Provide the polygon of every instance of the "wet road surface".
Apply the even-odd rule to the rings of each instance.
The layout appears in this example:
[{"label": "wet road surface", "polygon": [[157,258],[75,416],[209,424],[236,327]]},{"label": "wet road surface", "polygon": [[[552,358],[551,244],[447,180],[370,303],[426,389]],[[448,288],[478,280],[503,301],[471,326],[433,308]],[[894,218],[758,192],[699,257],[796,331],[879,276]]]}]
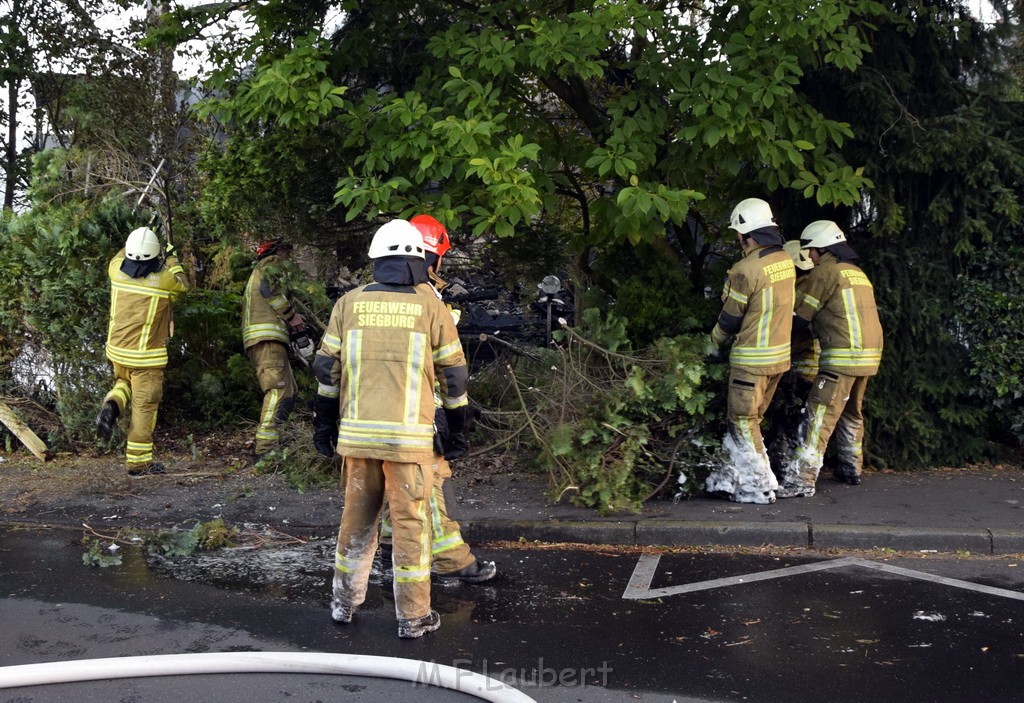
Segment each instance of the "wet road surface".
[{"label": "wet road surface", "polygon": [[[621,549],[577,550],[534,547],[475,551],[499,562],[499,577],[485,585],[434,586],[434,607],[442,613],[442,629],[415,642],[397,639],[391,593],[377,582],[352,626],[333,625],[326,610],[333,545],[325,540],[283,549],[234,550],[149,563],[138,550],[126,550],[123,565],[102,569],[85,567],[73,534],[0,533],[0,623],[0,665],[143,654],[240,651],[307,651],[386,655],[432,661],[479,672],[518,687],[538,701],[864,701],[1024,701],[1024,599],[1024,570],[1011,561],[903,560],[896,562],[922,578],[850,565],[750,582],[745,575],[825,563],[823,557],[669,553],[647,560],[647,579],[637,577],[640,553]],[[477,700],[467,696],[375,678],[260,675],[122,680],[0,690],[0,701],[203,700]],[[718,579],[726,583],[692,592],[657,595],[658,590]],[[926,579],[929,571],[969,582],[963,586]],[[971,589],[969,583],[991,586],[991,593]]]}]

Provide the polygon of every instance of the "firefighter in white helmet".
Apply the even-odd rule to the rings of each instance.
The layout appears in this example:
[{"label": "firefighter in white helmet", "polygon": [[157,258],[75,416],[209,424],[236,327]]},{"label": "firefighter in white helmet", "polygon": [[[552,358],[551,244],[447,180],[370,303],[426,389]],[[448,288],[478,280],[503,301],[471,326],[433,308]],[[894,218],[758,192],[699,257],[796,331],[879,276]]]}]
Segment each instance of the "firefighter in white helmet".
[{"label": "firefighter in white helmet", "polygon": [[745,257],[731,268],[722,298],[724,305],[711,336],[712,350],[731,344],[727,420],[728,430],[724,442],[722,463],[706,478],[705,489],[711,493],[724,495],[737,502],[768,504],[774,502],[778,482],[771,469],[761,432],[760,424],[782,375],[790,368],[790,347],[795,275],[793,262],[782,248],[783,240],[768,202],[757,198],[747,198],[735,206],[730,218],[730,228],[735,229]]},{"label": "firefighter in white helmet", "polygon": [[[442,582],[482,583],[496,576],[496,565],[490,561],[478,561],[463,538],[460,525],[448,514],[448,501],[445,494],[446,479],[451,478],[452,472],[449,460],[455,460],[465,455],[468,449],[465,433],[450,434],[441,396],[435,392],[435,453],[431,464],[433,483],[430,499],[432,534],[433,571]],[[449,235],[443,224],[431,215],[420,214],[409,220],[422,234],[428,273],[431,285],[439,299],[447,284],[439,275],[443,257],[451,247]],[[382,511],[380,536],[382,557],[390,562],[393,533],[389,505],[386,499]],[[452,314],[455,325],[459,322],[460,312],[446,305]]]},{"label": "firefighter in white helmet", "polygon": [[123,248],[108,263],[108,275],[111,285],[110,315],[105,352],[113,367],[116,382],[105,398],[96,423],[97,434],[108,439],[119,417],[131,405],[131,416],[127,440],[126,459],[129,474],[163,473],[163,465],[153,461],[154,449],[152,436],[162,395],[164,371],[168,361],[166,345],[172,317],[172,301],[189,288],[182,266],[174,255],[174,248],[168,243],[165,257],[161,258],[161,246],[155,231],[141,226],[130,233]]},{"label": "firefighter in white helmet", "polygon": [[816,481],[830,437],[835,431],[838,445],[838,465],[834,472],[837,479],[851,485],[860,484],[863,461],[862,447],[864,430],[862,406],[868,378],[877,373],[882,355],[883,335],[871,283],[863,271],[852,262],[859,258],[836,223],[828,220],[819,220],[808,225],[801,234],[801,248],[808,252],[815,265],[801,288],[795,307],[794,327],[799,330],[811,326],[821,346],[819,369],[812,385],[799,431],[800,443],[793,458],[785,468],[777,495],[781,498],[814,496]]},{"label": "firefighter in white helmet", "polygon": [[336,303],[313,365],[322,397],[338,397],[336,416],[330,417],[328,404],[318,397],[317,429],[338,419],[337,453],[344,457],[346,481],[345,503],[339,531],[333,580],[332,619],[348,624],[365,598],[370,569],[377,546],[377,525],[385,492],[390,504],[393,523],[393,584],[400,638],[417,638],[440,627],[440,616],[430,608],[431,531],[429,501],[433,483],[430,466],[434,460],[434,388],[436,382],[451,433],[464,433],[469,409],[467,392],[468,368],[451,314],[429,285],[422,234],[406,220],[392,220],[378,229],[370,245],[374,282],[349,292]]}]

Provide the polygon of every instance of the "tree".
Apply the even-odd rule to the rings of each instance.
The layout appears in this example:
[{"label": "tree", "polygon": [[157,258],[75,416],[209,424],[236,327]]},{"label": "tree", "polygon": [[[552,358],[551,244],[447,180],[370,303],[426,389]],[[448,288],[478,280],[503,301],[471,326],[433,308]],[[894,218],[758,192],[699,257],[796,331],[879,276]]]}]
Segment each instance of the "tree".
[{"label": "tree", "polygon": [[[117,32],[104,30],[97,26],[96,18],[117,5],[111,0],[2,0],[0,18],[0,53],[3,63],[0,79],[6,86],[5,142],[3,151],[4,191],[3,208],[14,208],[17,193],[26,186],[27,166],[30,156],[43,147],[43,132],[36,118],[34,129],[26,125],[26,116],[31,105],[28,90],[49,82],[52,91],[54,80],[76,72],[80,76],[113,71],[124,62]],[[23,130],[29,144],[23,147],[18,144]]]},{"label": "tree", "polygon": [[[754,0],[740,4],[708,3],[695,10],[681,3],[630,0],[479,2],[324,3],[301,16],[289,2],[244,6],[257,31],[212,78],[229,93],[207,104],[207,112],[238,125],[257,125],[260,131],[308,136],[308,129],[341,135],[335,199],[346,220],[408,214],[424,208],[476,234],[491,232],[507,237],[571,213],[565,236],[577,250],[619,242],[658,242],[673,227],[681,238],[693,236],[682,226],[689,215],[705,223],[713,238],[730,202],[745,195],[792,187],[824,202],[856,202],[868,180],[838,152],[851,131],[843,121],[824,118],[795,89],[805,71],[823,64],[853,70],[866,52],[863,17],[881,7],[870,0],[830,0],[808,9],[806,2]],[[212,6],[176,14],[184,33],[209,24]],[[326,32],[323,18],[341,8],[348,12],[339,30]],[[687,247],[705,256],[706,241]]]},{"label": "tree", "polygon": [[[966,324],[960,317],[966,301],[958,291],[957,278],[965,274],[984,289],[1004,279],[994,260],[1020,252],[1004,246],[1004,231],[1020,231],[1024,166],[1024,121],[1019,100],[1011,97],[1004,46],[1007,33],[1017,29],[1009,20],[989,28],[973,16],[966,4],[953,0],[899,1],[890,4],[890,13],[865,37],[873,49],[855,75],[828,69],[809,74],[800,89],[825,115],[849,120],[855,137],[844,146],[849,158],[863,163],[875,186],[869,197],[856,207],[841,207],[823,213],[843,223],[872,280],[887,337],[881,373],[868,392],[869,453],[879,464],[905,467],[961,464],[984,456],[988,417],[1000,411],[982,400],[991,393],[974,393],[978,382],[967,373],[973,363],[990,372],[994,358],[977,359],[978,352],[989,353],[990,327],[1016,318],[991,313]],[[824,215],[795,200],[787,205],[805,223]],[[985,295],[975,284],[963,286],[975,311]]]}]

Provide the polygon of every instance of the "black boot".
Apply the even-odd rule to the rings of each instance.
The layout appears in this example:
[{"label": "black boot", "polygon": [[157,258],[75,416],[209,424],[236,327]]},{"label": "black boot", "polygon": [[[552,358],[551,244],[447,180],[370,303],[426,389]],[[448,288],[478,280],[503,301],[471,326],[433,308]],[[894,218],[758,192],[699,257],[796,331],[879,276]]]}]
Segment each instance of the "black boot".
[{"label": "black boot", "polygon": [[166,473],[166,468],[162,463],[156,462],[149,462],[149,463],[137,465],[133,465],[128,468],[128,475],[134,477],[150,475],[160,475]]},{"label": "black boot", "polygon": [[851,466],[839,466],[832,472],[835,479],[848,485],[859,485],[861,482],[861,478]]},{"label": "black boot", "polygon": [[108,440],[112,433],[113,429],[117,422],[120,412],[118,405],[112,400],[107,400],[104,404],[96,420],[96,434],[104,440]]},{"label": "black boot", "polygon": [[440,615],[435,611],[431,610],[428,614],[422,617],[414,619],[400,619],[399,622],[398,634],[400,638],[417,638],[427,633],[437,630],[440,626],[441,622]]},{"label": "black boot", "polygon": [[443,581],[459,581],[467,583],[480,583],[488,580],[492,578],[496,575],[496,565],[493,561],[482,562],[478,560],[474,560],[471,564],[457,571],[440,574],[438,574],[438,578]]}]

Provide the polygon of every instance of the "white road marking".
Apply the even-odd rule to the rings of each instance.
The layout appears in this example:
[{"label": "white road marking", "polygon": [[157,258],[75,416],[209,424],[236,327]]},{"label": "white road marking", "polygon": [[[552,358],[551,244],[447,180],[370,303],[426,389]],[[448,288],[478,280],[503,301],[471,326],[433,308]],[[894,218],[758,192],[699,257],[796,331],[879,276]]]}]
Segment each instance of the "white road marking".
[{"label": "white road marking", "polygon": [[621,598],[630,600],[649,599],[745,584],[852,566],[865,568],[990,595],[1024,601],[1024,593],[1016,591],[988,586],[862,559],[850,557],[778,569],[655,589],[650,587],[661,558],[661,554],[644,554],[640,558]]}]

